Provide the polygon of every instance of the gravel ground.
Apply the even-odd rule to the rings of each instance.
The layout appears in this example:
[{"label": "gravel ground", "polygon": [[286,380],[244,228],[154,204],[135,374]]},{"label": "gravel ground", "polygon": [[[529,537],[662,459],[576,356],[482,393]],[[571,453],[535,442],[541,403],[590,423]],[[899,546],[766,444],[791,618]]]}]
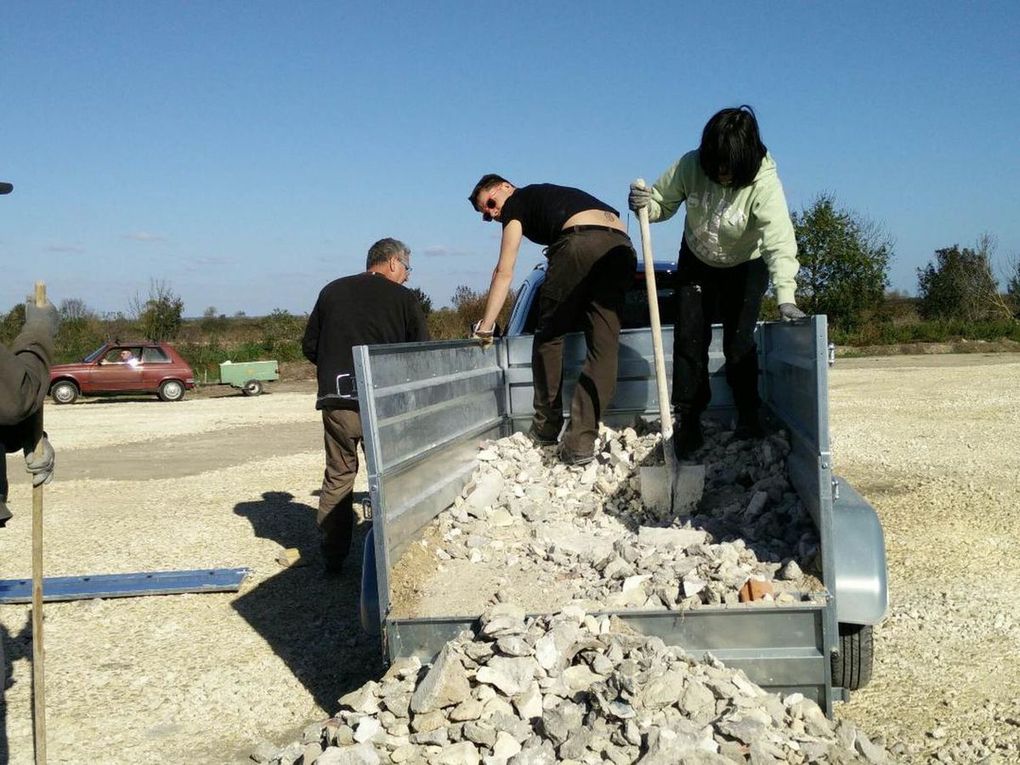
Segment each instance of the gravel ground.
[{"label": "gravel ground", "polygon": [[[50,763],[242,762],[262,739],[284,744],[337,710],[336,698],[381,675],[377,644],[358,633],[358,564],[333,580],[323,577],[313,520],[322,461],[320,421],[312,407],[312,383],[272,387],[272,394],[252,399],[206,393],[177,404],[109,400],[46,408],[47,428],[58,451],[58,480],[46,488],[46,575],[243,566],[254,570],[240,592],[46,604],[48,753]],[[1020,760],[1020,674],[1013,658],[1020,630],[1016,568],[1020,542],[1020,447],[1020,356],[978,355],[840,359],[830,378],[836,468],[876,506],[885,528],[891,587],[891,613],[876,631],[877,660],[873,682],[836,713],[900,748],[901,762],[962,762]],[[32,763],[30,610],[25,606],[0,606],[0,619],[11,679],[0,714],[0,762]],[[30,575],[30,494],[19,457],[9,460],[15,518],[0,534],[0,578]],[[283,570],[274,560],[282,546],[307,550],[310,566]]]}]

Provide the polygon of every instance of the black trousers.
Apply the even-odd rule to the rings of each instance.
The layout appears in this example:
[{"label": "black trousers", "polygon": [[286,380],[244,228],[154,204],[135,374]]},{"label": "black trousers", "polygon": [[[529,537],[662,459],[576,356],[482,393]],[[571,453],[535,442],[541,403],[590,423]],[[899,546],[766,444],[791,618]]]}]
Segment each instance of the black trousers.
[{"label": "black trousers", "polygon": [[708,371],[708,355],[714,321],[722,322],[726,377],[739,413],[751,414],[759,408],[757,347],[754,341],[754,332],[762,301],[769,282],[768,267],[760,257],[731,267],[710,267],[695,256],[684,239],[677,262],[676,317],[674,331],[672,404],[676,415],[700,415],[708,406],[711,396]]},{"label": "black trousers", "polygon": [[598,229],[591,229],[565,235],[548,248],[549,265],[540,296],[540,316],[533,343],[532,365],[534,389],[534,408],[533,429],[554,438],[562,425],[563,341],[565,333],[584,331],[587,349],[586,359],[571,401],[569,426],[562,439],[563,445],[576,454],[589,454],[593,450],[601,414],[614,394],[618,367],[620,317],[626,292],[633,280],[636,267],[636,254],[626,233]]},{"label": "black trousers", "polygon": [[35,420],[34,416],[16,425],[6,426],[0,426],[0,499],[5,500],[8,495],[9,486],[6,463],[6,454],[22,451],[31,440],[34,431],[33,426]]}]

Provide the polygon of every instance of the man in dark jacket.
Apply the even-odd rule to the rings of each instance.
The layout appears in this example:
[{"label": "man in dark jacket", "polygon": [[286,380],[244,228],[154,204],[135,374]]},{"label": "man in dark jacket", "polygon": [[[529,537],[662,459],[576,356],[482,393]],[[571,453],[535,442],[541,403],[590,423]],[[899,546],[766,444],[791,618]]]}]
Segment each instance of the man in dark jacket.
[{"label": "man in dark jacket", "polygon": [[335,280],[323,288],[310,315],[303,340],[303,353],[317,368],[318,391],[316,408],[322,410],[326,464],[319,502],[317,521],[322,537],[321,544],[327,571],[338,572],[349,551],[353,528],[353,487],[358,468],[357,448],[363,437],[355,391],[353,346],[422,341],[430,339],[419,299],[403,285],[410,275],[410,250],[400,241],[388,237],[373,244],[368,253],[365,272]]},{"label": "man in dark jacket", "polygon": [[54,459],[53,450],[44,434],[38,450],[33,452],[35,445],[36,423],[49,387],[49,369],[53,354],[53,340],[58,324],[58,313],[50,303],[38,308],[32,300],[26,302],[26,320],[22,331],[14,341],[10,349],[0,345],[0,527],[12,516],[6,504],[9,487],[6,470],[5,453],[20,450],[24,451],[28,473],[33,473],[33,486],[49,482],[52,478]]}]

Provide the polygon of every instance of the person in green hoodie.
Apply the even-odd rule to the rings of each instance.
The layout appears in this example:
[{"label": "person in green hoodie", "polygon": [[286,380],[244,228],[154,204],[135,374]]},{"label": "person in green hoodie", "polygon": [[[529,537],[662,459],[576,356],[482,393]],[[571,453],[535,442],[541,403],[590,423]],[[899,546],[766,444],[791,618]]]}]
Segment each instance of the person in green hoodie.
[{"label": "person in green hoodie", "polygon": [[632,184],[628,204],[635,213],[646,207],[650,222],[666,221],[685,203],[686,217],[677,265],[677,308],[674,332],[672,406],[678,424],[673,447],[679,459],[691,457],[704,443],[700,417],[709,404],[708,352],[713,319],[722,322],[727,381],[732,391],[737,412],[735,438],[744,439],[764,436],[759,414],[757,347],[753,336],[761,304],[771,278],[782,319],[790,321],[806,317],[795,303],[796,277],[799,267],[795,234],[775,162],[762,142],[756,117],[749,105],[721,110],[706,123],[699,148],[683,155],[648,189]]}]

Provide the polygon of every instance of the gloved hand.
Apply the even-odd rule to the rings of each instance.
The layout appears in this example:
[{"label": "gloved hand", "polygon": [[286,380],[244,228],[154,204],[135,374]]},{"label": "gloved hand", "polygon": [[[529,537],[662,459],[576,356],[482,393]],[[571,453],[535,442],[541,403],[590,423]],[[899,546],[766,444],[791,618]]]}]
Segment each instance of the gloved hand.
[{"label": "gloved hand", "polygon": [[628,204],[630,209],[635,212],[639,212],[643,208],[647,207],[651,199],[651,189],[642,187],[632,183],[630,187],[630,191],[628,199]]},{"label": "gloved hand", "polygon": [[783,303],[778,306],[780,316],[783,321],[792,321],[806,318],[806,314],[802,311],[793,303]]},{"label": "gloved hand", "polygon": [[492,329],[486,330],[481,329],[482,320],[480,320],[473,325],[472,326],[472,331],[471,338],[477,341],[480,346],[484,348],[489,346],[493,343],[495,326],[495,324]]},{"label": "gloved hand", "polygon": [[26,463],[26,471],[33,475],[32,483],[34,487],[47,484],[52,480],[55,461],[55,454],[44,431],[36,451],[32,452],[32,447],[27,446],[24,451]]},{"label": "gloved hand", "polygon": [[36,306],[34,299],[30,298],[26,299],[25,316],[25,325],[39,326],[48,333],[51,338],[55,337],[60,323],[59,315],[56,308],[48,301],[42,306]]}]

